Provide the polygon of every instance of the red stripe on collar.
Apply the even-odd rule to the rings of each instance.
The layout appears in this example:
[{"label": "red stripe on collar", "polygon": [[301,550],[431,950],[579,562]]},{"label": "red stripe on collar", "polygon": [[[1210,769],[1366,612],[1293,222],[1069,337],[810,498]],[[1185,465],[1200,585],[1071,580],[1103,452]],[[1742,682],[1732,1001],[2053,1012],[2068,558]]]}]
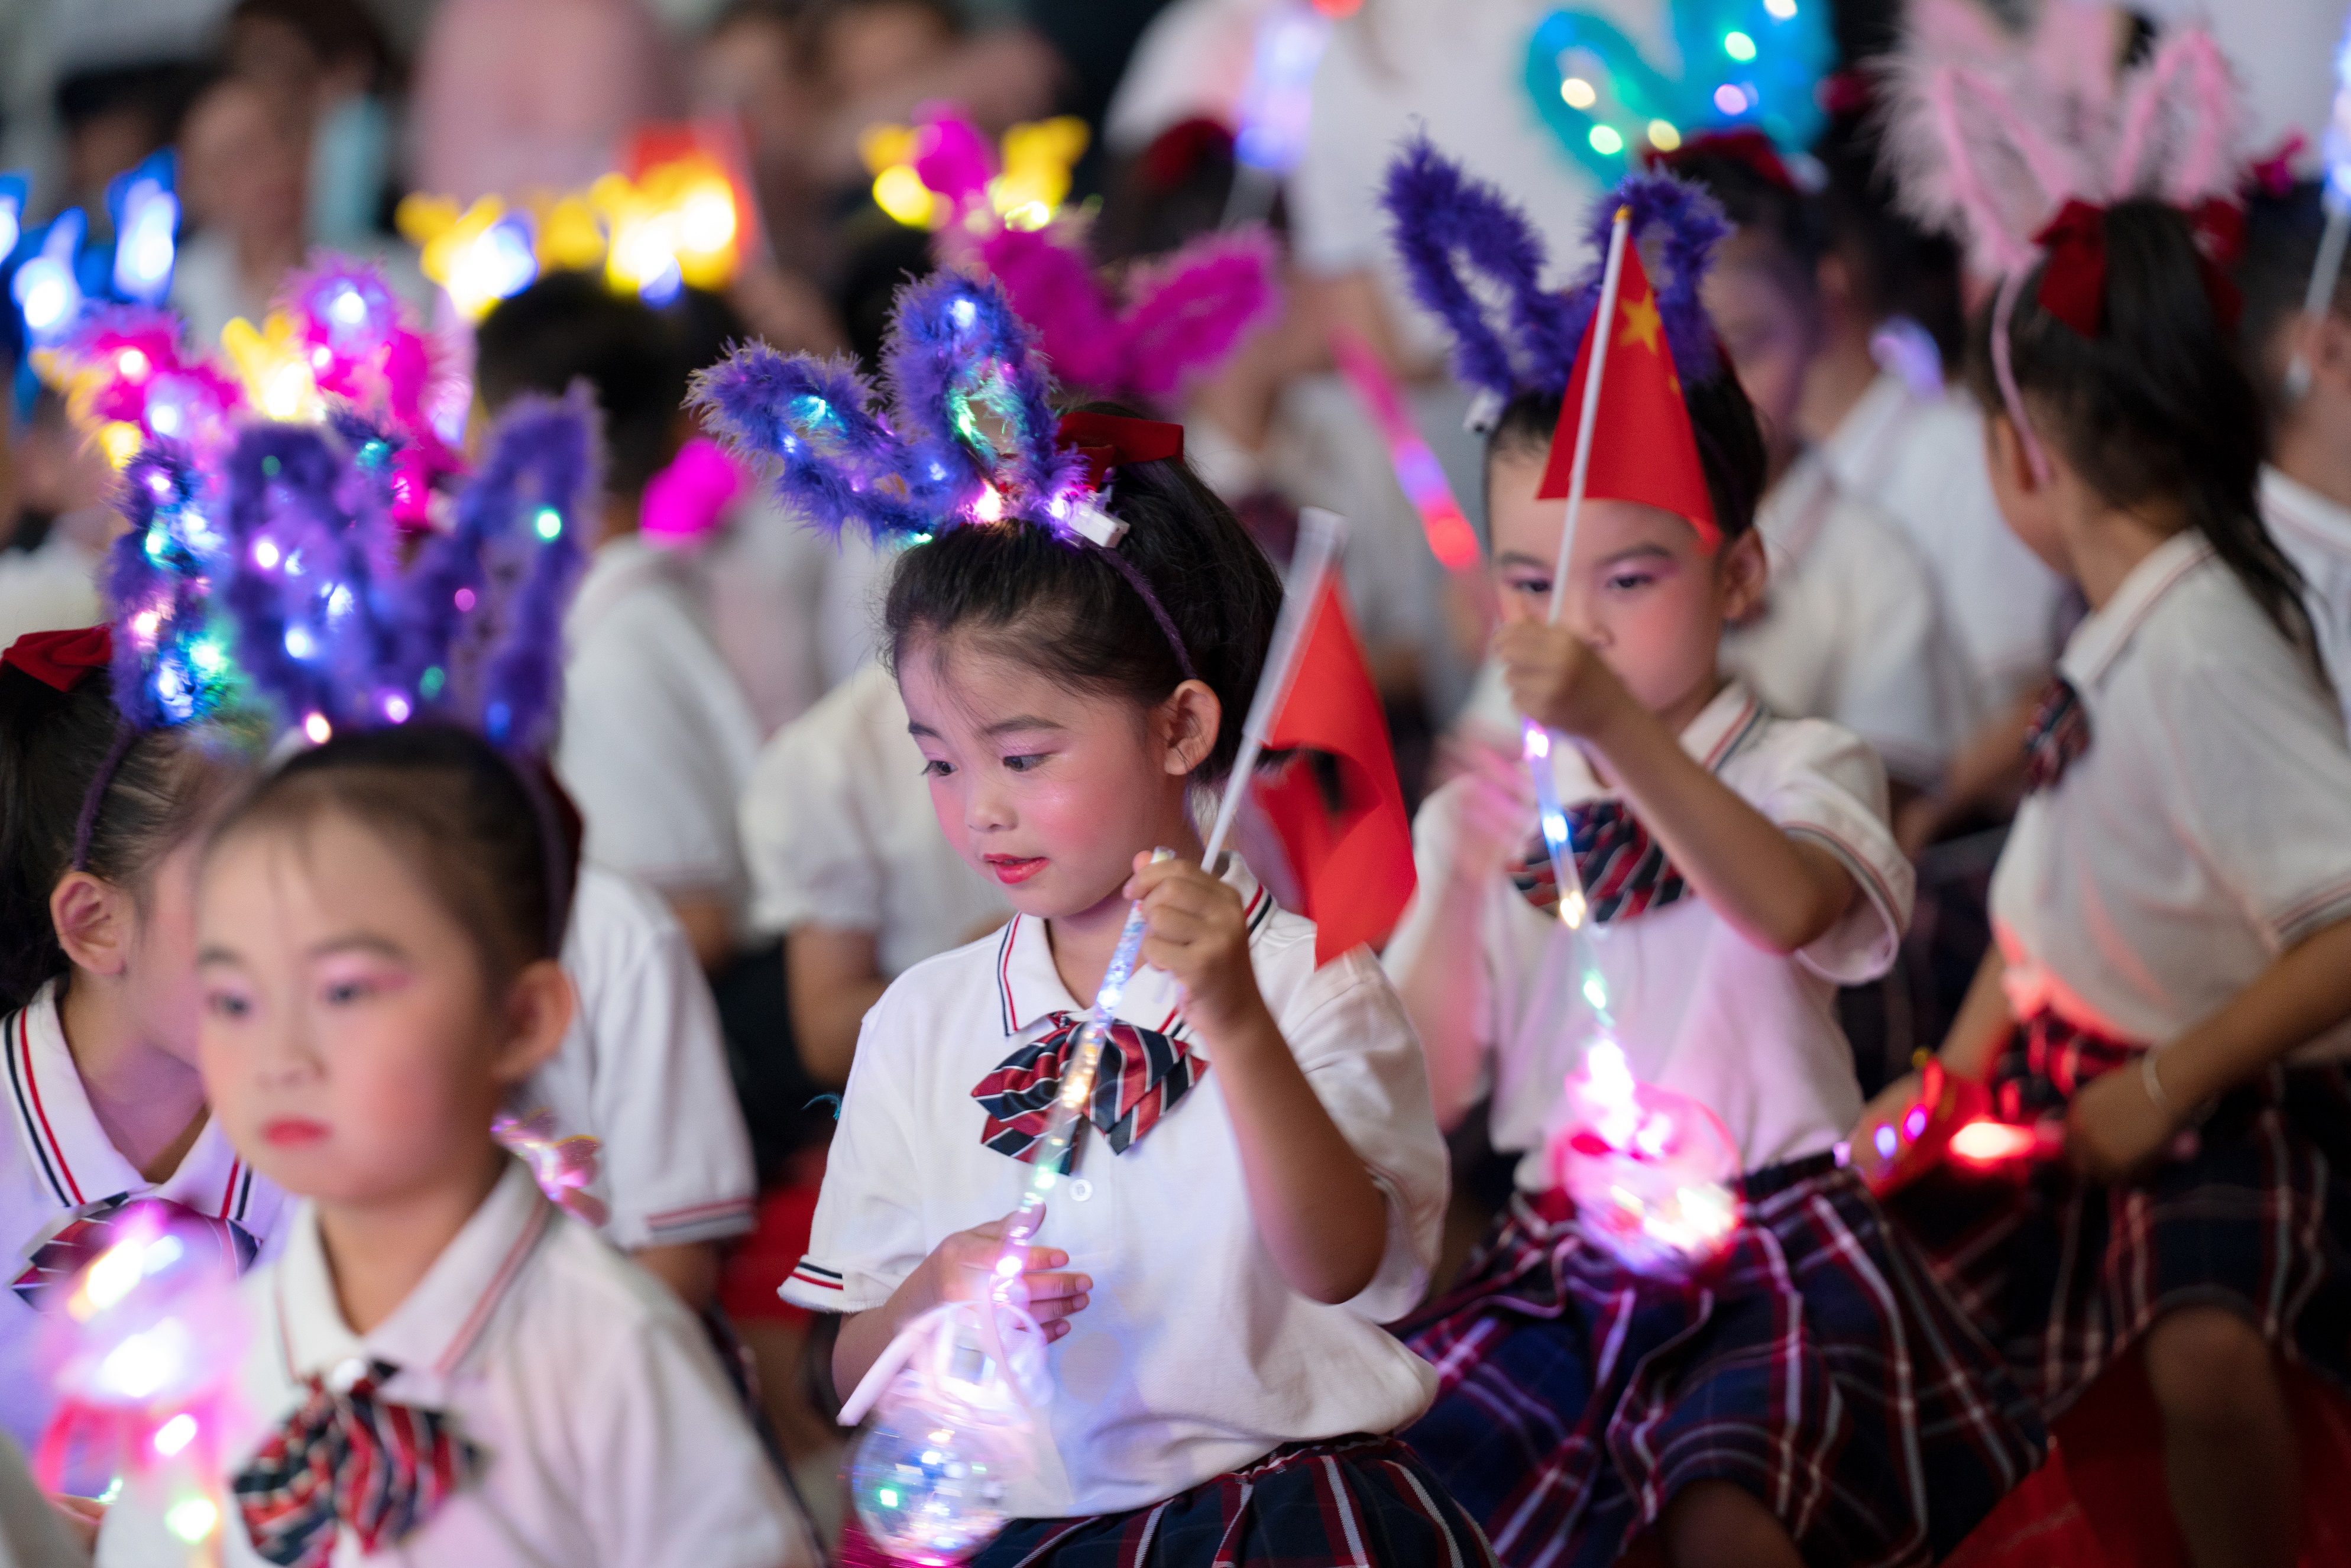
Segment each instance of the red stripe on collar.
[{"label": "red stripe on collar", "polygon": [[71,1193],[73,1202],[78,1206],[88,1202],[70,1169],[59,1143],[47,1120],[37,1080],[29,1042],[28,1008],[18,1014],[18,1046],[23,1085],[29,1097],[30,1109],[58,1174]]},{"label": "red stripe on collar", "polygon": [[533,1189],[534,1206],[523,1229],[465,1321],[436,1363],[435,1371],[444,1377],[451,1375],[478,1337],[530,1254],[552,1225],[556,1211],[553,1205]]}]

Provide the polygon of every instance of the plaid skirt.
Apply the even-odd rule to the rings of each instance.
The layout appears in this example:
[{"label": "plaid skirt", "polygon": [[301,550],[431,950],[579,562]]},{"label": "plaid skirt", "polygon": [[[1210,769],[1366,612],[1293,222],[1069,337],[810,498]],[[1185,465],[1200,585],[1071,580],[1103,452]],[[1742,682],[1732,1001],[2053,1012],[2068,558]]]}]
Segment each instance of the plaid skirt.
[{"label": "plaid skirt", "polygon": [[1740,1485],[1774,1511],[1809,1563],[1918,1564],[1943,1557],[2043,1458],[2046,1439],[2038,1416],[1936,1285],[1926,1263],[1891,1229],[1858,1177],[1821,1157],[1759,1171],[1746,1178],[1747,1214],[1727,1253],[1687,1287],[1649,1281],[1625,1270],[1572,1227],[1562,1195],[1515,1198],[1457,1291],[1400,1331],[1438,1370],[1441,1390],[1433,1409],[1403,1435],[1488,1532],[1501,1561],[1514,1568],[1598,1568],[1614,1562],[1686,1486],[1710,1479]]},{"label": "plaid skirt", "polygon": [[[2288,1360],[2301,1362],[2351,1392],[2351,1074],[2332,1065],[2276,1066],[2215,1102],[2172,1158],[2128,1186],[2085,1183],[2061,1162],[2040,1163],[2020,1176],[1939,1170],[1896,1195],[1887,1206],[1927,1253],[1956,1301],[1997,1344],[2018,1380],[2051,1416],[2062,1411],[2169,1310],[2219,1304],[2239,1313]],[[2107,1070],[2136,1062],[2139,1048],[2089,1036],[2043,1014],[2019,1030],[1989,1080],[2001,1115],[2022,1122],[2060,1111],[2076,1090]]]},{"label": "plaid skirt", "polygon": [[1395,1437],[1357,1435],[1323,1441],[1285,1444],[1245,1469],[1221,1476],[1143,1510],[1091,1518],[1017,1520],[970,1562],[973,1568],[1496,1568],[1495,1558],[1475,1524],[1416,1457]]}]

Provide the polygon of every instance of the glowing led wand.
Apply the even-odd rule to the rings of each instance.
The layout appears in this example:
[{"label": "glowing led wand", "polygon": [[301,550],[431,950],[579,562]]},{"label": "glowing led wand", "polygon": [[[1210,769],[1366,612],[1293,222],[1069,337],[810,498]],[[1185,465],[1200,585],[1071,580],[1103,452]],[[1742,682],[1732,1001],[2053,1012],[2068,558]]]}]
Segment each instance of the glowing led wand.
[{"label": "glowing led wand", "polygon": [[[1522,726],[1523,752],[1535,785],[1541,831],[1560,894],[1559,914],[1575,937],[1575,953],[1584,994],[1609,1038],[1615,1032],[1607,1012],[1606,994],[1585,924],[1586,898],[1573,850],[1570,823],[1560,800],[1552,758],[1553,747],[1565,742],[1530,718]],[[1587,483],[1592,445],[1630,226],[1630,208],[1619,205],[1612,225],[1595,316],[1592,351],[1579,415],[1562,532],[1552,585],[1547,622],[1558,625],[1565,601],[1571,555]]]}]

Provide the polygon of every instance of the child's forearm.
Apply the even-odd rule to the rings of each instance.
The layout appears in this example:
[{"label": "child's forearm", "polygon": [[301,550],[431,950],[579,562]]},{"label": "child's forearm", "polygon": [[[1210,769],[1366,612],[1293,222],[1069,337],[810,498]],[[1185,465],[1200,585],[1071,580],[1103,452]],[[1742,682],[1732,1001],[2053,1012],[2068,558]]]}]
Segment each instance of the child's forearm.
[{"label": "child's forearm", "polygon": [[2325,927],[2281,955],[2217,1013],[2188,1030],[2162,1050],[2158,1069],[2165,1098],[2179,1107],[2190,1106],[2214,1097],[2241,1083],[2351,1015],[2351,919]]},{"label": "child's forearm", "polygon": [[2004,990],[2004,960],[1996,944],[1989,949],[1937,1054],[1946,1071],[1962,1079],[1980,1082],[1986,1078],[2016,1024]]},{"label": "child's forearm", "polygon": [[1655,716],[1627,702],[1614,723],[1591,738],[1644,822],[1663,844],[1679,873],[1711,908],[1758,946],[1775,953],[1792,954],[1826,933],[1859,894],[1853,877],[1827,850],[1795,841],[1694,758]]},{"label": "child's forearm", "polygon": [[832,1350],[831,1367],[837,1396],[844,1403],[906,1323],[941,1303],[927,1262],[907,1277],[883,1305],[842,1317]]},{"label": "child's forearm", "polygon": [[1387,969],[1423,1046],[1434,1112],[1440,1126],[1450,1131],[1471,1106],[1483,1045],[1477,1034],[1482,1014],[1483,958],[1480,918],[1487,890],[1458,876],[1448,875],[1435,883],[1423,882],[1418,896],[1429,904],[1407,915],[1408,932],[1401,934],[1387,954]]},{"label": "child's forearm", "polygon": [[1330,1118],[1270,1014],[1259,1008],[1259,1017],[1226,1032],[1212,1046],[1212,1060],[1237,1138],[1253,1218],[1287,1283],[1301,1293],[1328,1304],[1346,1301],[1366,1289],[1377,1273],[1387,1237],[1384,1201],[1363,1162]]}]

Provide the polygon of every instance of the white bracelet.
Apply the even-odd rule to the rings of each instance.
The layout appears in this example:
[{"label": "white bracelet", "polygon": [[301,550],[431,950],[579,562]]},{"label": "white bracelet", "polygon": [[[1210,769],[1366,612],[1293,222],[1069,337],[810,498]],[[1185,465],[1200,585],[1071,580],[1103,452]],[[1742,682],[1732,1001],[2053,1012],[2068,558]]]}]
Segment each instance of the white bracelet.
[{"label": "white bracelet", "polygon": [[2169,1117],[2179,1114],[2179,1109],[2160,1082],[2156,1063],[2156,1051],[2150,1049],[2141,1052],[2140,1068],[2143,1085],[2149,1100],[2158,1109]]}]

